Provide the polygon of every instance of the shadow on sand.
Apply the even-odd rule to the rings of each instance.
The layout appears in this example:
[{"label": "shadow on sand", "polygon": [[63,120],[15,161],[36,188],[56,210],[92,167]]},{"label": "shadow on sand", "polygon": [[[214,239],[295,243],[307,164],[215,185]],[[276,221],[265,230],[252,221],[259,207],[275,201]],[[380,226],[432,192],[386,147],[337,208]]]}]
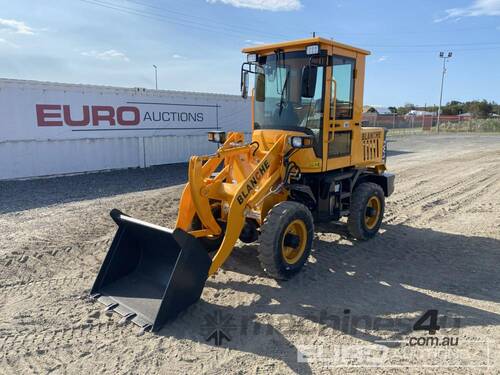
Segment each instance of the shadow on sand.
[{"label": "shadow on sand", "polygon": [[185,183],[187,176],[187,163],[181,163],[149,167],[145,169],[138,168],[88,173],[75,175],[26,180],[20,180],[0,181],[0,214],[25,210],[59,204],[85,200],[90,200],[128,193],[158,189]]},{"label": "shadow on sand", "polygon": [[387,152],[387,156],[390,157],[402,155],[414,153],[410,151],[400,150],[394,150],[388,149]]},{"label": "shadow on sand", "polygon": [[[471,306],[469,299],[500,302],[500,275],[497,268],[500,261],[500,241],[491,238],[471,237],[400,225],[384,225],[382,234],[368,242],[352,242],[348,240],[344,228],[337,225],[317,226],[318,237],[313,244],[312,261],[294,278],[286,282],[252,283],[233,281],[218,283],[209,279],[206,284],[217,291],[240,292],[256,296],[252,302],[234,307],[223,306],[201,301],[179,317],[180,324],[169,324],[160,331],[160,335],[177,337],[214,345],[212,340],[207,341],[207,330],[217,325],[230,335],[231,341],[223,341],[223,346],[285,362],[291,370],[304,374],[312,372],[307,363],[297,363],[296,343],[312,344],[317,337],[344,334],[372,343],[385,339],[397,340],[412,331],[412,323],[428,309],[439,310],[440,323],[443,328],[500,325],[500,315]],[[246,245],[235,249],[224,267],[225,271],[267,278],[261,268],[257,258],[255,245]],[[340,239],[333,241],[322,241],[322,233],[331,232],[340,234]],[[405,324],[385,317],[411,313]],[[290,342],[285,336],[298,334],[303,342]],[[377,333],[377,317],[385,332],[382,336]],[[262,323],[261,314],[270,314],[269,322]],[[375,328],[368,331],[363,328]]]}]

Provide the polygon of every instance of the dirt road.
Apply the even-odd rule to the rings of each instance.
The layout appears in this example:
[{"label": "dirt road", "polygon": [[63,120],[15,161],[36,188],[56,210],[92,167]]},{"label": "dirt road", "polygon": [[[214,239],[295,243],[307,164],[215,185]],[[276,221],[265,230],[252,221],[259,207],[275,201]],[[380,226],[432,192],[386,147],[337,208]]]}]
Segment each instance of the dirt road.
[{"label": "dirt road", "polygon": [[[387,200],[386,217],[379,237],[367,242],[353,242],[339,225],[318,225],[312,256],[304,271],[291,281],[277,282],[267,277],[260,268],[254,246],[240,244],[222,270],[207,281],[202,300],[157,334],[137,335],[138,327],[118,325],[118,317],[104,315],[101,305],[90,302],[86,297],[116,228],[107,214],[114,206],[133,216],[161,225],[173,226],[185,171],[183,166],[158,167],[147,170],[122,171],[31,181],[0,182],[0,373],[25,373],[199,373],[363,373],[430,372],[438,365],[441,373],[499,373],[500,362],[500,136],[416,136],[391,139],[388,167],[397,174],[396,192]],[[440,329],[433,337],[442,340],[447,337],[460,339],[458,345],[449,348],[412,345],[419,337],[431,337],[424,331],[412,332],[412,325],[425,311],[438,309]],[[231,341],[223,338],[220,346],[207,336],[219,327]],[[297,348],[310,356],[310,361],[298,361]],[[319,348],[323,351],[323,359],[317,357]]]}]

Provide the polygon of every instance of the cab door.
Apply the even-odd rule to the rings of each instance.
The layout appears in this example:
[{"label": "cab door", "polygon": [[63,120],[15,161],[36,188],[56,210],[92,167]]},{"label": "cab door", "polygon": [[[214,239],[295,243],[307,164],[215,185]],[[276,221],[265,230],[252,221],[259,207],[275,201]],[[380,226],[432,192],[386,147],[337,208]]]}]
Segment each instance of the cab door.
[{"label": "cab door", "polygon": [[328,74],[330,86],[329,105],[329,118],[325,118],[324,145],[324,170],[329,170],[336,169],[352,165],[351,157],[355,124],[354,123],[354,95],[356,67],[356,54],[349,51],[342,51],[342,54],[335,54],[335,48],[332,56]]}]

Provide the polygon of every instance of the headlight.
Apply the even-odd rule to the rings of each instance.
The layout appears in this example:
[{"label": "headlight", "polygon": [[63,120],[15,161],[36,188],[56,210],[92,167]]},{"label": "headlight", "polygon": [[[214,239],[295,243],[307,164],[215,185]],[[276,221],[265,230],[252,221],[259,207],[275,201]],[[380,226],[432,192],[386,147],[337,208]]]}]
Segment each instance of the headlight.
[{"label": "headlight", "polygon": [[297,148],[302,148],[303,140],[301,137],[292,137],[291,142],[292,147]]},{"label": "headlight", "polygon": [[290,145],[294,148],[308,148],[313,146],[313,138],[309,136],[292,136],[290,139]]},{"label": "headlight", "polygon": [[208,141],[221,144],[225,142],[226,140],[226,133],[223,131],[212,131],[208,132]]}]

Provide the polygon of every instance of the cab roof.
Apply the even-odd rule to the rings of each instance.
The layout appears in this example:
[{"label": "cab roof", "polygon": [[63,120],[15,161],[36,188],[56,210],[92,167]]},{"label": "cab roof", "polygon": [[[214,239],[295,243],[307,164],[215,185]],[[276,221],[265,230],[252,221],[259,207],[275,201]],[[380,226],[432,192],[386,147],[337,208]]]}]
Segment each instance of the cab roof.
[{"label": "cab roof", "polygon": [[331,46],[340,48],[363,54],[364,55],[370,55],[369,51],[352,46],[337,42],[333,40],[319,37],[312,37],[310,38],[301,39],[285,42],[277,43],[261,45],[250,47],[245,48],[241,51],[244,53],[258,53],[262,54],[274,52],[275,50],[280,48],[284,49],[292,47],[305,47],[311,44],[320,44],[321,47],[326,46]]}]

